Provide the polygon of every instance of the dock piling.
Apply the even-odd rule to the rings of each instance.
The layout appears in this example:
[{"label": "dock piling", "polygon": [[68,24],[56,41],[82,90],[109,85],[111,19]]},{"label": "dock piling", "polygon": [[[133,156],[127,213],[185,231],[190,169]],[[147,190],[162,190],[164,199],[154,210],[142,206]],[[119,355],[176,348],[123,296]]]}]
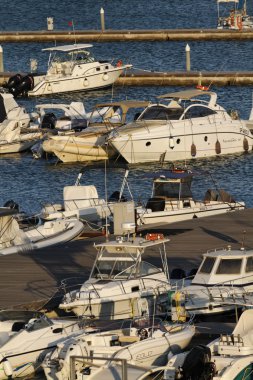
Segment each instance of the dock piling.
[{"label": "dock piling", "polygon": [[47,17],[47,29],[48,31],[52,31],[54,28],[54,22],[53,17]]},{"label": "dock piling", "polygon": [[0,46],[0,72],[4,72],[3,55],[3,49],[1,45]]},{"label": "dock piling", "polygon": [[191,71],[191,65],[190,52],[190,48],[189,44],[187,44],[185,49],[186,55],[186,70],[187,72]]},{"label": "dock piling", "polygon": [[105,21],[104,10],[102,7],[100,10],[101,27],[101,31],[104,32],[105,30]]}]

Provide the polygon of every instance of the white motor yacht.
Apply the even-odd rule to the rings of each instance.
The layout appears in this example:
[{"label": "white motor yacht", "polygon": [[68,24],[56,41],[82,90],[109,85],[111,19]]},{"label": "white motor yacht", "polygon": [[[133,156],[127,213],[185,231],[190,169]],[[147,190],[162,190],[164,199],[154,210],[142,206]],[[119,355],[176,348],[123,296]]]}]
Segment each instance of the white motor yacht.
[{"label": "white motor yacht", "polygon": [[95,161],[108,159],[116,154],[116,152],[111,146],[107,144],[107,137],[110,132],[111,131],[116,129],[138,116],[137,112],[144,109],[150,103],[143,101],[126,100],[116,102],[97,104],[91,113],[88,121],[88,125],[86,129],[80,132],[73,134],[68,134],[53,136],[51,136],[43,142],[43,150],[48,153],[53,153],[63,162],[70,162]]},{"label": "white motor yacht", "polygon": [[185,306],[187,314],[193,314],[201,316],[208,315],[227,313],[243,307],[252,304],[253,280],[253,250],[247,250],[243,248],[239,249],[231,249],[231,245],[226,248],[209,251],[203,255],[203,259],[201,264],[190,284],[186,286],[182,286],[182,282],[178,281],[176,287],[177,289],[181,289],[181,293],[185,296]]},{"label": "white motor yacht", "polygon": [[[157,312],[167,313],[162,308],[162,303],[167,309],[168,297],[167,293],[170,288],[165,245],[169,240],[164,238],[162,234],[148,234],[144,237],[117,237],[116,240],[95,245],[95,247],[98,252],[89,279],[77,290],[67,292],[58,308],[74,312],[76,315],[100,319],[122,319],[141,316],[144,314],[153,314],[155,309]],[[143,260],[144,253],[149,249],[155,249],[160,251],[162,268],[159,268]]]},{"label": "white motor yacht", "polygon": [[188,379],[233,380],[246,379],[250,379],[252,375],[253,365],[253,347],[252,343],[253,339],[253,310],[245,310],[241,316],[232,334],[223,334],[217,339],[208,344],[207,346],[201,345],[193,347],[191,351],[181,353],[170,358],[165,370],[163,379],[167,380]]},{"label": "white motor yacht", "polygon": [[84,229],[83,223],[76,218],[66,218],[58,219],[22,229],[20,227],[17,220],[15,218],[15,214],[18,214],[18,211],[7,207],[0,208],[0,256],[21,252],[30,251],[66,242],[76,238]]},{"label": "white motor yacht", "polygon": [[169,162],[173,161],[195,159],[251,151],[252,149],[253,136],[245,121],[239,119],[235,113],[231,116],[224,108],[217,103],[217,93],[210,91],[203,91],[199,89],[194,89],[161,95],[159,98],[167,101],[149,105],[142,113],[137,120],[111,132],[108,139],[109,144],[130,164],[150,162]]},{"label": "white motor yacht", "polygon": [[124,70],[133,67],[129,64],[123,64],[120,59],[114,66],[112,62],[104,61],[97,61],[91,54],[89,50],[94,45],[88,44],[72,44],[70,45],[56,46],[48,48],[42,50],[50,53],[48,63],[47,73],[42,75],[38,74],[30,74],[24,77],[17,78],[17,74],[9,80],[7,86],[12,93],[16,96],[23,94],[30,96],[38,96],[77,91],[84,91],[103,88],[111,86],[117,79]]},{"label": "white motor yacht", "polygon": [[137,222],[139,225],[157,223],[168,223],[175,222],[225,213],[245,209],[245,202],[236,202],[233,197],[222,189],[208,189],[203,200],[195,200],[192,195],[191,186],[194,173],[189,170],[183,169],[173,169],[171,170],[165,170],[149,175],[153,177],[153,186],[152,193],[145,207],[139,205],[136,209],[137,213]]},{"label": "white motor yacht", "polygon": [[[88,375],[89,378],[102,379],[110,379],[121,378],[116,376],[105,377],[109,368],[112,372],[117,372],[117,366],[115,369],[115,359],[118,360],[122,359],[127,361],[127,365],[134,365],[139,369],[138,374],[146,372],[142,370],[154,366],[163,365],[167,363],[168,354],[172,355],[180,352],[187,347],[193,336],[195,331],[194,327],[188,324],[184,324],[164,325],[162,321],[156,318],[152,319],[142,318],[125,321],[121,328],[111,330],[97,333],[80,335],[76,338],[69,339],[62,343],[58,344],[56,349],[48,354],[44,360],[43,367],[47,380],[63,380],[71,377],[71,370],[74,368],[75,375],[74,378],[80,379]],[[72,365],[74,359],[75,361],[74,367]]]}]

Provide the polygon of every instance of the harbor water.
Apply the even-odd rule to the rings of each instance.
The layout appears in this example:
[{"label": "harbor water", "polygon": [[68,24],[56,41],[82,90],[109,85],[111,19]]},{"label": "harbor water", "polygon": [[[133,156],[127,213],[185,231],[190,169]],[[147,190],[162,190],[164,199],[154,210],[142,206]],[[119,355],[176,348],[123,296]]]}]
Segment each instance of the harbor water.
[{"label": "harbor water", "polygon": [[[217,5],[215,0],[149,0],[129,0],[125,2],[118,0],[93,0],[73,1],[25,0],[1,0],[0,6],[1,12],[0,32],[43,30],[47,29],[47,17],[54,17],[54,30],[100,30],[100,8],[105,10],[105,29],[188,29],[192,28],[215,29],[217,24]],[[12,199],[19,204],[21,209],[29,213],[38,213],[44,204],[62,202],[63,186],[74,184],[79,172],[84,169],[81,184],[96,185],[100,197],[108,197],[116,190],[120,189],[125,170],[125,164],[119,157],[114,161],[87,165],[83,163],[67,164],[60,163],[56,158],[34,159],[30,151],[20,154],[0,155],[0,206]],[[253,151],[246,154],[229,155],[210,159],[201,159],[177,163],[177,166],[185,165],[195,173],[192,188],[195,199],[203,199],[207,189],[217,187],[222,188],[231,193],[236,200],[245,202],[247,207],[253,207]],[[93,47],[93,54],[101,60],[110,59],[121,60],[125,63],[131,63],[136,70],[142,70],[163,72],[170,71],[186,71],[185,50],[187,42],[141,42],[101,43],[97,41]],[[253,71],[253,41],[189,42],[191,51],[191,70],[219,72],[226,71],[236,71]],[[183,89],[182,87],[119,87],[115,86],[111,89],[58,95],[33,99],[17,99],[18,103],[26,108],[28,112],[32,112],[37,104],[50,103],[68,103],[72,101],[83,101],[85,108],[88,112],[98,103],[107,101],[128,99],[157,101],[156,97],[165,93]],[[52,43],[3,43],[4,71],[15,72],[30,72],[30,59],[38,59],[38,71],[45,71],[48,57],[41,49],[55,45]],[[237,110],[241,118],[245,119],[249,118],[253,102],[253,86],[238,87],[233,85],[226,87],[216,87],[209,83],[203,83],[218,93],[218,102],[227,110]],[[150,173],[161,169],[161,164],[131,165],[128,179],[129,187],[136,202],[144,204],[151,195],[152,187]],[[248,1],[248,13],[253,16],[253,1]],[[169,163],[162,168],[171,167]],[[42,375],[36,379],[45,379]],[[130,196],[126,190],[126,196]]]}]

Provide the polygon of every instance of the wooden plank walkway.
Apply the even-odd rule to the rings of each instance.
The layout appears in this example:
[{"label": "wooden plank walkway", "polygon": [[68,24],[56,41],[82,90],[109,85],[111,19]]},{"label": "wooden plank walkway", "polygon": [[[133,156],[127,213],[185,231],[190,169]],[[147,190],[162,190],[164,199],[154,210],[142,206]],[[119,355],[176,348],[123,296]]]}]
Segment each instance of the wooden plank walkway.
[{"label": "wooden plank walkway", "polygon": [[175,29],[137,30],[133,29],[123,30],[112,30],[108,29],[104,31],[98,30],[75,30],[74,32],[69,30],[56,30],[50,31],[46,30],[36,31],[4,31],[0,32],[0,43],[11,43],[24,42],[28,43],[33,42],[62,42],[66,43],[81,42],[107,42],[156,41],[194,41],[245,40],[253,40],[253,30],[229,30],[207,29],[202,29]]},{"label": "wooden plank walkway", "polygon": [[[22,254],[16,254],[0,257],[1,272],[0,281],[0,309],[24,306],[28,308],[35,308],[46,303],[56,292],[62,279],[73,277],[79,277],[78,282],[82,283],[88,276],[96,254],[93,244],[105,237],[73,241],[64,245]],[[214,217],[195,219],[189,221],[141,229],[143,236],[146,232],[159,231],[171,239],[167,246],[169,268],[180,267],[187,271],[198,265],[201,259],[201,254],[210,249],[220,248],[225,246],[240,247],[243,237],[243,231],[245,231],[245,246],[253,247],[253,208],[242,211],[233,212]],[[160,262],[157,251],[148,252],[147,259],[156,265]]]}]

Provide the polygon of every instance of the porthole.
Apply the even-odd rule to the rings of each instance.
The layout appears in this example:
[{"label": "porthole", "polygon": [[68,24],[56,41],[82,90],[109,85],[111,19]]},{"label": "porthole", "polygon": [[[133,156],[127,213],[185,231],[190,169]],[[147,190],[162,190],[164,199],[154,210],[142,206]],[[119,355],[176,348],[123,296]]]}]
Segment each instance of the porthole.
[{"label": "porthole", "polygon": [[177,144],[180,144],[181,140],[178,138],[176,141]]},{"label": "porthole", "polygon": [[208,137],[206,135],[204,138],[205,143],[206,142],[208,141]]},{"label": "porthole", "polygon": [[146,144],[146,146],[150,146],[151,144],[152,143],[148,141]]}]

